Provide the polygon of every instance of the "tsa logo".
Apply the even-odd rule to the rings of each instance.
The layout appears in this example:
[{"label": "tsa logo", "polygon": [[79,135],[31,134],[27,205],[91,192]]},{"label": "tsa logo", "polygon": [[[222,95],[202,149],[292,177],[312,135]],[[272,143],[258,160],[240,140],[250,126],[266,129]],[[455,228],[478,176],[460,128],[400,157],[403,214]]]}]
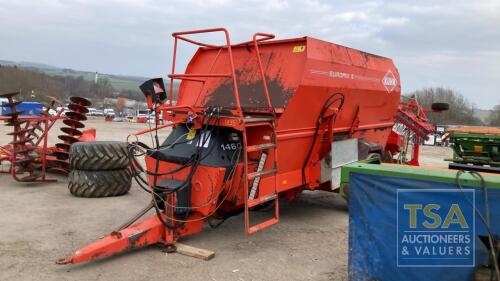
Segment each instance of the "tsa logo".
[{"label": "tsa logo", "polygon": [[474,189],[457,190],[447,189],[424,189],[420,190],[398,189],[397,195],[398,253],[397,267],[474,267],[474,230],[475,226],[474,209]]},{"label": "tsa logo", "polygon": [[384,77],[382,78],[382,82],[384,86],[388,93],[392,92],[397,85],[397,80],[391,70],[388,70]]}]

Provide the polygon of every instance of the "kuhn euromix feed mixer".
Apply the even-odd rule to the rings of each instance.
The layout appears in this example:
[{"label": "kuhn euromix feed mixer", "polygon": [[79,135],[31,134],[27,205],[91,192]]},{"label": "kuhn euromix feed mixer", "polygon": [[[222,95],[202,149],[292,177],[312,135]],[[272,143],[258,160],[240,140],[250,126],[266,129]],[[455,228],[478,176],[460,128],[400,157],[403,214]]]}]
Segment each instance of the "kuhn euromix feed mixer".
[{"label": "kuhn euromix feed mixer", "polygon": [[[174,55],[169,89],[165,90],[162,79],[151,79],[141,86],[157,119],[154,128],[134,134],[155,133],[168,127],[173,130],[165,140],[157,140],[156,148],[137,142],[132,142],[129,147],[131,167],[138,183],[151,194],[152,201],[140,214],[109,235],[76,251],[58,263],[77,263],[112,255],[130,249],[160,243],[173,251],[178,238],[202,231],[205,224],[215,224],[231,216],[244,213],[246,233],[252,234],[279,222],[279,199],[294,200],[305,190],[337,191],[340,183],[340,169],[342,165],[377,155],[382,158],[391,158],[386,146],[393,127],[400,102],[400,85],[398,71],[391,59],[367,53],[309,37],[273,41],[274,35],[256,33],[251,41],[232,45],[227,31],[222,28],[174,33]],[[183,74],[176,73],[176,58],[177,46],[180,41],[188,42],[199,46]],[[225,39],[225,44],[218,46],[195,41],[190,35],[201,33],[221,33]],[[253,210],[266,205],[273,208],[274,212],[268,220],[255,222],[251,215]],[[181,81],[176,99],[173,92],[173,80]],[[145,155],[146,169],[142,169],[136,156]],[[138,219],[150,209],[156,210],[154,214],[142,220]]]}]

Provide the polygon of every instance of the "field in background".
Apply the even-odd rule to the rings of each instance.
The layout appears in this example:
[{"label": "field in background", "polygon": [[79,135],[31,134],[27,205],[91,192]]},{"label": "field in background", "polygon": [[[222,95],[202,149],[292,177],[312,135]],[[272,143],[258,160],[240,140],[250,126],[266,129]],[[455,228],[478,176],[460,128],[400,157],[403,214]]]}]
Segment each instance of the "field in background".
[{"label": "field in background", "polygon": [[[103,74],[99,73],[98,78],[101,79],[108,79],[115,90],[130,90],[137,91],[140,84],[141,84],[149,78],[139,77],[123,76],[117,75]],[[80,76],[89,81],[95,81],[95,73],[91,72],[71,70],[65,69],[38,69],[49,75],[56,76],[71,76],[76,78]]]},{"label": "field in background", "polygon": [[[17,62],[5,60],[0,60],[0,65],[13,66],[40,71],[52,76],[71,76],[75,78],[82,76],[84,80],[91,81],[95,81],[95,72],[87,71],[76,70],[65,68],[44,64],[32,62]],[[99,79],[107,78],[110,82],[114,89],[119,90],[129,90],[138,91],[138,86],[150,78],[135,76],[121,75],[107,74],[99,73]]]}]

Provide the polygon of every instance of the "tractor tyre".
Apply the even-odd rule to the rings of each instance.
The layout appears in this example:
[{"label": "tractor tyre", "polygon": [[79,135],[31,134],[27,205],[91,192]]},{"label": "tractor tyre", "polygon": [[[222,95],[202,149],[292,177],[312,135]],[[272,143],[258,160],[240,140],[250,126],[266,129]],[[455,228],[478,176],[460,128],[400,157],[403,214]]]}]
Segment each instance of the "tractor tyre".
[{"label": "tractor tyre", "polygon": [[128,150],[127,143],[115,141],[95,141],[91,142],[78,142],[71,145],[70,152],[70,163],[71,169],[95,171],[110,170],[124,169],[128,167],[129,163]]},{"label": "tractor tyre", "polygon": [[433,109],[431,110],[440,111],[445,111],[449,110],[450,105],[447,103],[442,103],[436,102],[438,103],[432,103],[431,108]]},{"label": "tractor tyre", "polygon": [[73,169],[69,174],[69,180],[68,187],[71,194],[77,197],[93,198],[117,196],[124,195],[130,190],[132,177],[130,171],[127,169],[104,171],[93,171],[77,170]]}]

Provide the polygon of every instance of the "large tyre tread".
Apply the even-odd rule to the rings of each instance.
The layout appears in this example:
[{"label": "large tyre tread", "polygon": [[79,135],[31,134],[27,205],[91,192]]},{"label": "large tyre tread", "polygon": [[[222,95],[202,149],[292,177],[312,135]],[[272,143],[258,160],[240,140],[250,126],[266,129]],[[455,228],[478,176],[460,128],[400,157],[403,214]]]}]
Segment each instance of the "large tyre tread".
[{"label": "large tyre tread", "polygon": [[123,142],[101,141],[103,142],[80,142],[72,144],[70,151],[70,165],[72,169],[97,171],[102,170],[110,170],[123,169],[128,167],[129,161],[127,144]]},{"label": "large tyre tread", "polygon": [[69,175],[69,180],[68,187],[71,194],[77,197],[93,198],[117,196],[124,195],[130,190],[132,177],[130,171],[127,169],[120,169],[122,170],[102,171],[94,171],[72,170]]}]

